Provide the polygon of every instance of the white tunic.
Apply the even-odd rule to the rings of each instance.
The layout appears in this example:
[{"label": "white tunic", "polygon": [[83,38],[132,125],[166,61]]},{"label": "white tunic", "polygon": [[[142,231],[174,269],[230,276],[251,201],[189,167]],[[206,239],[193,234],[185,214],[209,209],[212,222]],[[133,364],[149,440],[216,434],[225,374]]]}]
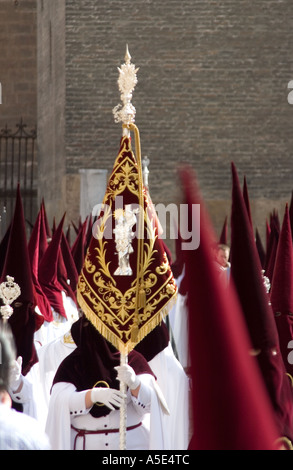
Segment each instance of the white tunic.
[{"label": "white tunic", "polygon": [[187,450],[189,443],[189,436],[190,432],[189,425],[189,396],[190,390],[189,383],[189,379],[180,363],[175,357],[170,341],[169,345],[149,362],[150,367],[157,378],[157,382],[162,392],[167,404],[169,410],[169,414],[164,413],[162,417],[163,427],[163,441],[164,445],[163,450]]},{"label": "white tunic", "polygon": [[[53,450],[74,450],[74,443],[77,432],[71,426],[80,429],[106,431],[102,434],[92,434],[77,438],[75,448],[79,450],[83,449],[90,450],[119,450],[119,432],[106,432],[111,429],[118,430],[119,426],[120,412],[115,410],[110,412],[106,417],[94,418],[85,407],[85,392],[77,392],[73,384],[60,382],[54,385],[50,402],[46,430]],[[140,374],[141,385],[138,397],[132,397],[128,391],[127,402],[127,427],[137,425],[142,422],[140,426],[126,432],[127,450],[163,449],[162,408],[154,386],[154,377],[148,374]]]}]

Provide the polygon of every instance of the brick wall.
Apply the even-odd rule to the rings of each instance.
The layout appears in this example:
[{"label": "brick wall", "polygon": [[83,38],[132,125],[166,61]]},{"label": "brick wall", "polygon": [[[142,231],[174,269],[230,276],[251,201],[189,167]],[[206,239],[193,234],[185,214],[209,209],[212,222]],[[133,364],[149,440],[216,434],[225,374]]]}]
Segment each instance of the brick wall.
[{"label": "brick wall", "polygon": [[[37,23],[36,0],[0,0],[0,81],[2,85],[2,105],[0,105],[0,132],[7,128],[9,134],[21,135],[22,130],[28,134],[35,130],[37,123],[37,50],[36,37]],[[13,146],[12,139],[2,140],[0,152],[0,239],[5,234],[14,210],[16,189],[19,182],[23,198],[23,203],[26,219],[30,221],[34,220],[37,207],[37,199],[36,195],[37,187],[36,177],[37,169],[36,155],[32,151],[32,141],[28,140],[26,144],[16,140]],[[18,127],[21,121],[26,127]],[[27,227],[29,235],[29,223]]]},{"label": "brick wall", "polygon": [[137,111],[136,123],[140,130],[142,153],[150,158],[150,190],[155,202],[171,203],[179,197],[176,169],[179,162],[190,162],[197,173],[205,197],[218,231],[230,207],[231,186],[230,161],[235,161],[241,179],[246,174],[255,223],[263,231],[266,214],[275,207],[282,212],[284,202],[290,198],[293,187],[292,141],[293,109],[287,102],[287,83],[293,76],[292,52],[289,47],[293,36],[291,20],[291,3],[287,0],[280,1],[198,0],[157,0],[115,1],[99,0],[99,2],[70,0],[66,4],[66,150],[67,172],[75,174],[79,167],[111,168],[117,152],[121,129],[113,120],[112,109],[120,100],[116,82],[118,77],[117,68],[123,61],[127,42],[134,64],[140,68],[133,101]]},{"label": "brick wall", "polygon": [[38,48],[38,148],[39,170],[39,199],[44,198],[49,219],[51,224],[54,216],[58,222],[63,215],[67,208],[66,191],[65,130],[65,14],[65,0],[37,0],[38,26],[37,40]]},{"label": "brick wall", "polygon": [[1,128],[7,123],[10,128],[14,129],[21,116],[25,122],[30,127],[35,127],[37,119],[37,75],[36,30],[37,26],[36,17],[36,0],[0,0],[0,7],[0,81],[2,84],[2,104],[0,108],[0,122]]},{"label": "brick wall", "polygon": [[3,95],[0,123],[15,124],[20,114],[29,125],[38,120],[39,195],[47,201],[50,218],[68,211],[68,218],[77,218],[79,211],[79,168],[104,168],[111,170],[119,145],[121,126],[114,123],[112,108],[121,101],[117,85],[118,67],[123,61],[127,42],[134,64],[140,68],[133,101],[137,111],[136,123],[140,130],[142,153],[150,158],[150,190],[155,204],[181,201],[176,169],[179,162],[190,162],[197,173],[202,190],[218,232],[230,209],[231,195],[230,161],[235,161],[241,179],[246,174],[250,194],[254,221],[263,234],[265,217],[276,207],[282,215],[285,202],[289,200],[293,188],[292,141],[293,108],[287,104],[287,84],[293,77],[292,52],[291,2],[287,0],[228,0],[224,2],[216,0],[110,0],[0,0],[1,42],[0,66]]}]

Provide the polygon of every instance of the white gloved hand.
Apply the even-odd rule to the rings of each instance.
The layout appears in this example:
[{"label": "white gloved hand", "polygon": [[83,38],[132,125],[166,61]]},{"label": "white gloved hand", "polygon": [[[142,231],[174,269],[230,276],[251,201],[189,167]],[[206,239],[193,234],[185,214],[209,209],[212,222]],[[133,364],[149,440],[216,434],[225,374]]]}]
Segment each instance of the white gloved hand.
[{"label": "white gloved hand", "polygon": [[91,399],[93,403],[102,403],[112,410],[115,410],[114,406],[118,408],[120,408],[124,398],[127,396],[118,390],[109,388],[97,387],[98,388],[93,388],[91,391]]},{"label": "white gloved hand", "polygon": [[120,382],[124,382],[131,389],[129,390],[134,390],[138,388],[141,382],[137,375],[135,373],[132,367],[127,364],[123,364],[125,365],[117,366],[115,368],[118,373],[117,377]]},{"label": "white gloved hand", "polygon": [[22,381],[22,377],[21,373],[22,369],[22,357],[20,356],[15,360],[13,361],[10,372],[9,380],[9,384],[12,391],[16,391],[19,387]]},{"label": "white gloved hand", "polygon": [[13,308],[9,305],[4,305],[0,307],[0,311],[2,316],[4,320],[8,320],[13,313]]}]

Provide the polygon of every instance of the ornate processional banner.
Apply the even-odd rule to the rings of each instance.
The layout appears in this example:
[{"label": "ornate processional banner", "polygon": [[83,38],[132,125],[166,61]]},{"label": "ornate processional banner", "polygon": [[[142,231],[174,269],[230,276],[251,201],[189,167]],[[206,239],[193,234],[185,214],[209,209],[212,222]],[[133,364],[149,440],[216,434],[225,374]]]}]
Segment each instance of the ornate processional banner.
[{"label": "ornate processional banner", "polygon": [[[93,228],[93,234],[79,278],[77,294],[79,304],[87,318],[104,337],[109,341],[123,354],[127,354],[149,333],[161,322],[171,308],[170,302],[175,298],[177,289],[162,242],[158,236],[157,219],[147,193],[143,188],[143,208],[139,204],[139,187],[140,183],[137,163],[131,148],[131,138],[124,136],[121,140],[120,149],[110,176],[101,210]],[[143,224],[142,232],[138,231],[139,219]],[[139,257],[139,249],[142,255]]]}]

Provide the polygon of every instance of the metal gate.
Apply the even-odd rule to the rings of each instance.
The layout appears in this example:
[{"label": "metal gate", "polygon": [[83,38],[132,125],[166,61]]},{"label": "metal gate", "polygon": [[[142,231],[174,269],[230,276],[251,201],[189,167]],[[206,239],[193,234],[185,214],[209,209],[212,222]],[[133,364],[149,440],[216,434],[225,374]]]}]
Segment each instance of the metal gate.
[{"label": "metal gate", "polygon": [[24,210],[25,217],[27,224],[27,234],[30,234],[36,214],[37,198],[37,172],[36,149],[36,143],[37,133],[35,128],[28,131],[21,117],[19,124],[16,125],[16,130],[12,131],[6,124],[5,128],[0,130],[0,239],[1,241],[10,223],[14,211],[15,199],[18,183],[19,184]]}]

